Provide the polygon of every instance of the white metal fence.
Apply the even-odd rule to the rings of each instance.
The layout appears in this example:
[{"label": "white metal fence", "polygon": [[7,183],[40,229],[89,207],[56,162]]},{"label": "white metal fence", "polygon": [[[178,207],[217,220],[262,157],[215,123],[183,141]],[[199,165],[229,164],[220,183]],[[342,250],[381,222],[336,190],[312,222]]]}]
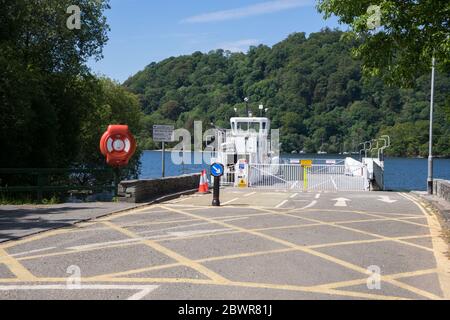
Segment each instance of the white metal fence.
[{"label": "white metal fence", "polygon": [[364,177],[363,168],[359,168],[350,170],[344,165],[337,165],[315,164],[310,167],[303,167],[298,164],[251,164],[249,170],[249,186],[255,188],[282,189],[290,189],[302,191],[357,191],[368,190],[368,180]]}]

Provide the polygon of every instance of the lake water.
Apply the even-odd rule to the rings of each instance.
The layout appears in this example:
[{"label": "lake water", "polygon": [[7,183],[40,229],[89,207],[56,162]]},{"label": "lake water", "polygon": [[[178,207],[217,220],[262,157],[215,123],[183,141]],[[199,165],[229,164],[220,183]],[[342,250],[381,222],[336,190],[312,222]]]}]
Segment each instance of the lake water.
[{"label": "lake water", "polygon": [[[385,188],[388,190],[406,191],[413,190],[426,190],[427,170],[427,159],[405,158],[385,158]],[[142,154],[141,161],[142,166],[140,178],[144,179],[161,177],[161,161],[162,155],[160,151],[146,151]],[[174,176],[189,173],[193,173],[198,172],[209,167],[209,161],[201,165],[175,165],[172,161],[170,152],[166,152],[165,156],[166,162],[165,171],[167,176]],[[434,177],[443,179],[450,180],[450,159],[434,159]],[[292,158],[299,159],[342,159],[347,156],[330,154],[324,155],[319,155],[315,154],[309,155],[305,154],[299,155],[283,154],[281,158],[286,159]],[[194,153],[189,153],[192,160],[195,155]],[[202,156],[198,152],[196,156]]]}]

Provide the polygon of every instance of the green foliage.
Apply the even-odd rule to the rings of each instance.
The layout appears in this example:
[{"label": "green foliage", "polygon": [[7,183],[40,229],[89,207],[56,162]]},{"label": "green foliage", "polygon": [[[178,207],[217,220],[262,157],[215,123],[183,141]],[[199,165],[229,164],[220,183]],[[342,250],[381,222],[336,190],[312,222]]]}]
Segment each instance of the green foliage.
[{"label": "green foliage", "polygon": [[35,200],[33,197],[29,196],[21,196],[20,198],[16,197],[9,197],[2,194],[0,196],[0,205],[16,205],[37,204],[41,204],[50,205],[57,204],[61,203],[61,199],[55,196],[51,196],[50,198],[45,198],[40,201]]},{"label": "green foliage", "polygon": [[[362,40],[359,46],[354,50],[354,54],[362,60],[362,68],[367,75],[379,75],[389,82],[410,86],[414,84],[416,78],[430,71],[432,55],[436,57],[438,67],[441,71],[446,72],[450,71],[450,46],[449,29],[450,1],[432,0],[408,1],[403,0],[319,0],[317,7],[327,18],[335,14],[341,22],[350,26],[350,30],[345,36]],[[369,7],[375,5],[379,7],[380,19],[380,25],[377,29],[371,22],[374,17],[375,11]]]},{"label": "green foliage", "polygon": [[[99,151],[99,140],[102,135],[110,124],[127,124],[131,132],[136,136],[141,135],[143,114],[141,111],[139,101],[136,95],[129,92],[117,83],[105,78],[96,79],[95,85],[91,90],[87,92],[89,104],[92,108],[86,113],[82,119],[78,138],[80,142],[77,156],[74,162],[82,166],[89,164],[102,164],[105,162],[104,157]],[[139,168],[139,160],[142,148],[138,138],[138,148],[130,163],[128,175],[136,176]]]},{"label": "green foliage", "polygon": [[[102,49],[107,40],[108,27],[103,12],[109,8],[108,1],[76,0],[0,0],[0,92],[0,143],[4,152],[0,152],[0,167],[86,167],[103,165],[105,162],[99,151],[99,139],[109,124],[128,124],[134,134],[140,134],[142,116],[138,98],[118,84],[105,79],[98,79],[91,75],[85,63],[89,59],[101,59]],[[81,10],[81,29],[69,30],[65,24],[69,15],[65,12],[70,5],[78,5]],[[130,173],[135,174],[138,168],[139,152],[130,167]]]},{"label": "green foliage", "polygon": [[[269,108],[268,116],[272,121],[272,127],[281,129],[282,151],[303,150],[309,152],[325,151],[332,152],[357,151],[360,142],[374,138],[383,133],[391,133],[394,145],[391,155],[426,155],[427,131],[425,124],[428,118],[430,77],[427,71],[415,81],[413,89],[401,89],[387,85],[379,78],[362,78],[361,62],[352,58],[350,52],[359,42],[355,40],[344,40],[342,32],[326,29],[307,37],[302,33],[296,33],[271,48],[264,46],[252,47],[247,54],[217,50],[204,54],[197,52],[191,55],[167,59],[159,63],[153,63],[126,81],[124,86],[138,95],[146,116],[142,120],[147,136],[153,124],[169,123],[192,130],[194,120],[201,120],[206,128],[211,122],[220,127],[229,127],[229,117],[235,116],[234,107],[241,116],[245,113],[244,97],[250,97],[249,107],[255,116],[259,114],[258,105],[262,103]],[[450,134],[448,93],[450,88],[449,73],[438,72],[436,80],[436,102],[435,123],[436,137],[435,154],[449,156],[448,138]],[[146,136],[144,146],[148,148],[159,148]],[[412,128],[420,128],[422,132],[419,136]]]}]

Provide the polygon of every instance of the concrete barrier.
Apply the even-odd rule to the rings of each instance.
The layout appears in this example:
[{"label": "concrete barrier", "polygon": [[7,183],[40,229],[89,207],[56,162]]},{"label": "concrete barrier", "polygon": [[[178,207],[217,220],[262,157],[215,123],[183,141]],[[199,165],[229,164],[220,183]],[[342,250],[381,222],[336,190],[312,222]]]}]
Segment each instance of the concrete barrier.
[{"label": "concrete barrier", "polygon": [[149,202],[158,198],[169,195],[198,188],[200,177],[200,173],[196,174],[193,174],[162,178],[158,179],[138,180],[121,181],[118,188],[118,195],[119,201],[122,201],[136,203]]},{"label": "concrete barrier", "polygon": [[435,179],[434,181],[433,179],[433,193],[440,198],[441,198],[445,200],[450,203],[450,181],[446,180],[439,179]]}]

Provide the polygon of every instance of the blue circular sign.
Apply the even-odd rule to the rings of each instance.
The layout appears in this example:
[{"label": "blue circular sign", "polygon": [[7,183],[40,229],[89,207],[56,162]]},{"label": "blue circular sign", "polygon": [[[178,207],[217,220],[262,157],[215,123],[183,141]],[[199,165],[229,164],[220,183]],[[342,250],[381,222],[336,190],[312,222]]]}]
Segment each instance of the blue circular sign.
[{"label": "blue circular sign", "polygon": [[210,171],[211,169],[211,175],[215,177],[221,177],[224,173],[224,166],[222,164],[218,163],[213,163],[211,166]]}]

